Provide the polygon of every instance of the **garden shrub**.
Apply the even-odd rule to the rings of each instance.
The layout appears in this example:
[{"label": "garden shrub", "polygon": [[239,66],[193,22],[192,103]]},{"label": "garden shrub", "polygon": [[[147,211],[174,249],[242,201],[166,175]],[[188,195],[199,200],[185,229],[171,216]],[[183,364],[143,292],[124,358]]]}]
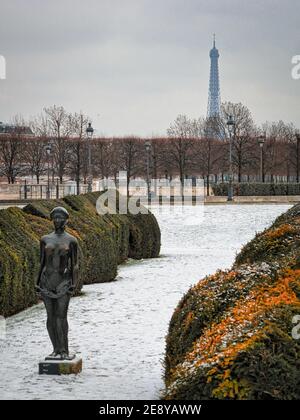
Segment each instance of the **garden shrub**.
[{"label": "garden shrub", "polygon": [[[296,195],[300,195],[300,183],[242,183],[233,183],[234,196],[277,196]],[[229,183],[220,183],[218,184],[213,184],[212,186],[213,194],[216,196],[227,196]]]},{"label": "garden shrub", "polygon": [[237,257],[232,269],[227,271],[219,271],[215,274],[207,277],[191,288],[181,300],[174,313],[170,323],[167,341],[165,364],[165,377],[166,389],[162,398],[169,399],[201,400],[210,399],[254,400],[277,399],[295,400],[300,398],[300,341],[292,337],[293,317],[300,314],[300,205],[296,205],[283,215],[276,219],[272,226],[256,236],[254,240],[245,246]]},{"label": "garden shrub", "polygon": [[117,265],[123,262],[128,258],[145,258],[158,257],[160,250],[160,230],[155,218],[151,213],[139,216],[115,214],[109,214],[101,216],[97,213],[95,204],[100,193],[91,193],[86,195],[76,196],[69,196],[59,200],[47,200],[35,201],[27,205],[24,209],[12,208],[0,211],[0,315],[9,316],[37,303],[37,298],[34,288],[39,268],[39,243],[41,236],[53,231],[53,226],[49,216],[52,209],[57,206],[64,206],[70,214],[67,231],[79,240],[80,278],[76,291],[77,295],[84,284],[106,282],[114,280],[117,274]]}]

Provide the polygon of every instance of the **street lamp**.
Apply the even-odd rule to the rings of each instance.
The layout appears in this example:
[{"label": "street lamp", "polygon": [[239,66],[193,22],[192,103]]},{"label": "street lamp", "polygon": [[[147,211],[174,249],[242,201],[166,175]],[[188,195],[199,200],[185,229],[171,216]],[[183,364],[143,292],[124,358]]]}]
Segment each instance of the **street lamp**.
[{"label": "street lamp", "polygon": [[86,131],[88,142],[88,192],[92,192],[93,186],[93,182],[92,165],[91,146],[91,141],[93,136],[94,130],[91,123],[88,123],[88,127],[87,127]]},{"label": "street lamp", "polygon": [[233,180],[232,161],[232,136],[234,135],[235,123],[234,119],[232,115],[229,115],[227,122],[227,125],[229,133],[230,138],[229,145],[229,161],[230,165],[229,172],[229,181],[228,196],[227,201],[232,201],[233,199],[233,183],[232,185]]},{"label": "street lamp", "polygon": [[146,141],[145,144],[146,151],[147,157],[147,191],[148,201],[150,198],[150,159],[151,145],[150,141]]},{"label": "street lamp", "polygon": [[50,143],[49,142],[46,146],[47,160],[48,173],[47,178],[47,182],[46,199],[50,200],[50,158],[52,151],[52,144]]},{"label": "street lamp", "polygon": [[300,133],[298,129],[295,134],[296,138],[296,180],[298,184],[299,182],[299,164],[300,164],[299,160],[299,156],[300,140]]},{"label": "street lamp", "polygon": [[259,147],[260,145],[260,182],[264,182],[263,167],[263,150],[264,144],[266,140],[266,134],[259,136],[258,141]]}]

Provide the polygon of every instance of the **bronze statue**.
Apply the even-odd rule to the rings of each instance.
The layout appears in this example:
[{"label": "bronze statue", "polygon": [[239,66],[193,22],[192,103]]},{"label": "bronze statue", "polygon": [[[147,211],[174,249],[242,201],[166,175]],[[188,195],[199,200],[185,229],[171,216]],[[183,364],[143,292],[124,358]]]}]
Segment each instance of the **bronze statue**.
[{"label": "bronze statue", "polygon": [[40,242],[41,264],[36,287],[37,292],[44,302],[47,313],[47,328],[53,347],[53,353],[46,357],[46,360],[72,360],[75,356],[69,355],[68,340],[68,326],[67,315],[70,298],[73,293],[77,283],[78,271],[78,243],[76,238],[64,231],[70,215],[64,207],[56,207],[51,212],[50,217],[54,224],[55,230],[54,232],[43,237]]}]

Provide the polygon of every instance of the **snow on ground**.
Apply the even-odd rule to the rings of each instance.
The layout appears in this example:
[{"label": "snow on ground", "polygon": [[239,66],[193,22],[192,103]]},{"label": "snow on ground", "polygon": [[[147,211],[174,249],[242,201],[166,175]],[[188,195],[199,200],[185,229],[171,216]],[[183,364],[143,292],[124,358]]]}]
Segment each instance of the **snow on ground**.
[{"label": "snow on ground", "polygon": [[[10,204],[6,204],[8,205],[0,205],[0,210],[4,210],[10,207],[12,207],[12,205]],[[19,204],[21,205],[16,205],[13,207],[17,207],[21,208],[25,206],[23,205]]]},{"label": "snow on ground", "polygon": [[163,364],[165,337],[170,319],[174,309],[181,297],[190,287],[206,274],[213,273],[216,269],[230,267],[237,251],[259,231],[265,228],[280,214],[288,209],[289,205],[217,205],[213,206],[185,207],[184,214],[179,207],[170,209],[153,207],[162,231],[162,248],[161,257],[154,260],[130,261],[120,267],[117,281],[107,284],[84,286],[85,295],[72,300],[70,307],[70,348],[83,357],[83,372],[77,376],[38,376],[38,363],[51,349],[45,326],[45,311],[43,305],[38,305],[8,319],[6,339],[0,341],[0,399],[158,399],[163,385]]}]

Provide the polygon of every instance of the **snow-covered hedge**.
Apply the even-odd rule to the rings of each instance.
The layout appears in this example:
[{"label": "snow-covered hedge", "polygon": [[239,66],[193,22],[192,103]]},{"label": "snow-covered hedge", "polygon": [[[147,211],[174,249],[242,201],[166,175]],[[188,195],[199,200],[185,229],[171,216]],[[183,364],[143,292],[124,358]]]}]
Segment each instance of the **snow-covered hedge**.
[{"label": "snow-covered hedge", "polygon": [[292,333],[296,326],[293,322],[300,313],[300,205],[296,205],[286,213],[278,218],[270,228],[259,234],[240,252],[232,269],[228,271],[220,271],[200,281],[183,297],[172,317],[167,338],[166,365],[165,379],[166,387],[164,399],[286,399],[300,399],[300,340]]},{"label": "snow-covered hedge", "polygon": [[22,210],[18,208],[11,208],[0,211],[0,315],[9,316],[22,310],[37,302],[34,286],[39,266],[39,243],[40,237],[52,231],[53,227],[49,219],[50,211],[56,206],[64,206],[70,212],[70,219],[67,230],[73,235],[77,237],[80,245],[80,263],[81,279],[77,289],[78,294],[83,284],[106,282],[115,279],[117,272],[117,265],[129,257],[138,259],[145,258],[158,257],[160,250],[160,230],[156,220],[152,214],[138,215],[109,215],[101,216],[97,214],[95,205],[100,193],[92,193],[86,195],[66,197],[62,200],[36,201],[28,205]]},{"label": "snow-covered hedge", "polygon": [[[296,195],[300,195],[300,184],[294,183],[234,183],[233,186],[235,196],[275,196]],[[228,183],[221,183],[212,185],[213,193],[216,196],[228,196]]]}]

